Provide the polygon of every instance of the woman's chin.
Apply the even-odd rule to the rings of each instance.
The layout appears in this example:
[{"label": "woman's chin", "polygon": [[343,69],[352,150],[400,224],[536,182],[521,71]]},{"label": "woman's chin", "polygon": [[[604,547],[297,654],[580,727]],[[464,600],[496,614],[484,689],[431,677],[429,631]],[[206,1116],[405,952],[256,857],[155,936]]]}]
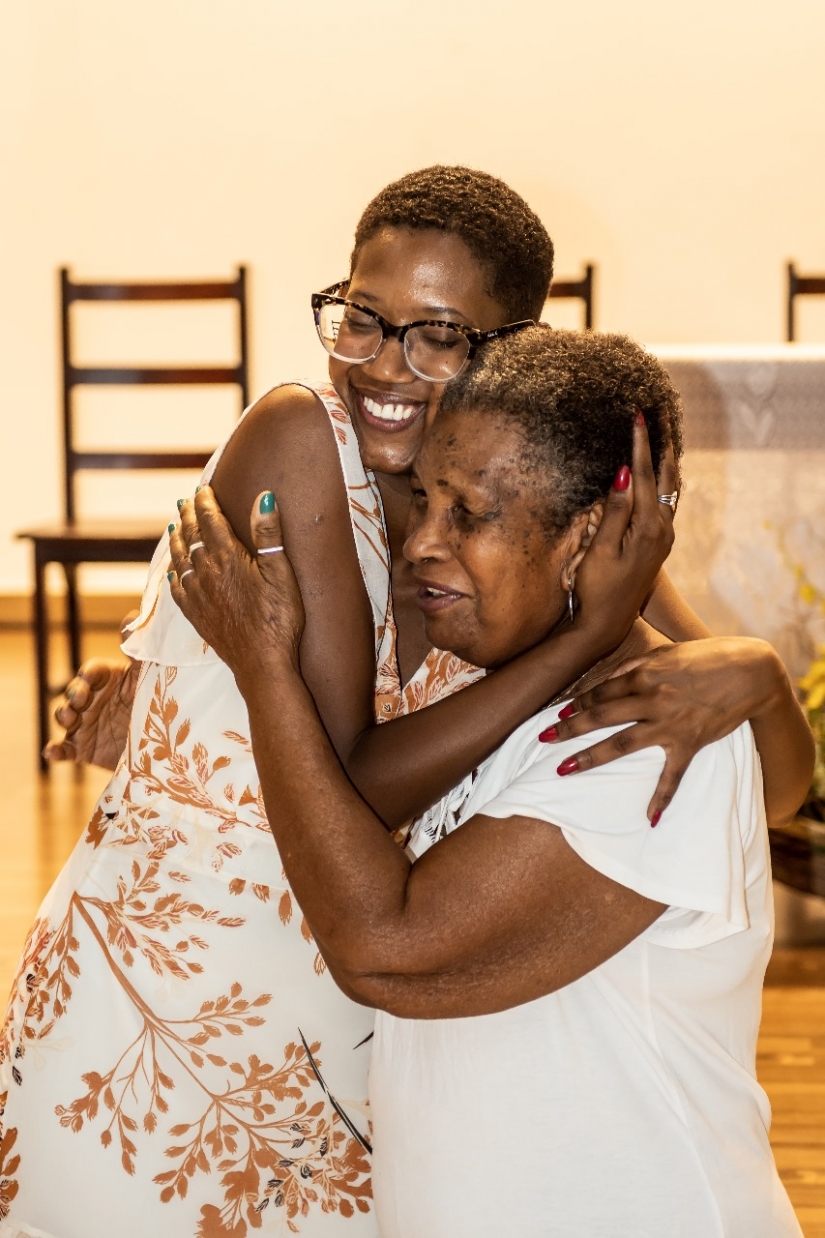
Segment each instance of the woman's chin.
[{"label": "woman's chin", "polygon": [[426,638],[434,649],[452,654],[463,661],[475,666],[484,667],[492,663],[480,660],[486,657],[486,652],[483,646],[469,639],[465,633],[451,633],[446,630],[446,624],[438,623],[437,619],[426,618],[425,623],[425,630]]}]

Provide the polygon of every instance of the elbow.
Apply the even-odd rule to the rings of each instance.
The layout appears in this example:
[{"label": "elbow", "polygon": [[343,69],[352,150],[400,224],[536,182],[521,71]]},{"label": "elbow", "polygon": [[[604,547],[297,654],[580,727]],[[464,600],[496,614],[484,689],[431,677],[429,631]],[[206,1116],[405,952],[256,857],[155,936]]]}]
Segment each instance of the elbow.
[{"label": "elbow", "polygon": [[441,1015],[437,998],[446,975],[434,961],[422,958],[413,950],[406,952],[401,947],[380,949],[374,941],[358,949],[351,946],[345,951],[321,950],[333,979],[345,995],[358,1004],[402,1018],[426,1018]]},{"label": "elbow", "polygon": [[413,976],[359,970],[344,968],[331,960],[327,960],[331,976],[344,995],[357,1004],[402,1018],[421,1017],[420,1002],[415,999],[416,984]]}]

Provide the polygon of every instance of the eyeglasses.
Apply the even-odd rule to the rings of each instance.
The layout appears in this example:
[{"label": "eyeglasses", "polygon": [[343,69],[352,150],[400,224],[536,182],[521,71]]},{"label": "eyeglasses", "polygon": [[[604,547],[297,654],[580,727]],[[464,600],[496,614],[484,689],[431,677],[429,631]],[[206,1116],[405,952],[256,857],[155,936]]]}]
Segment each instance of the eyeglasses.
[{"label": "eyeglasses", "polygon": [[469,362],[480,345],[535,324],[532,320],[525,320],[484,331],[443,320],[420,320],[401,326],[392,324],[375,311],[336,294],[349,283],[346,279],[311,297],[318,338],[332,357],[360,365],[374,359],[389,336],[397,339],[403,348],[407,366],[419,377],[435,383],[445,383],[458,376]]}]

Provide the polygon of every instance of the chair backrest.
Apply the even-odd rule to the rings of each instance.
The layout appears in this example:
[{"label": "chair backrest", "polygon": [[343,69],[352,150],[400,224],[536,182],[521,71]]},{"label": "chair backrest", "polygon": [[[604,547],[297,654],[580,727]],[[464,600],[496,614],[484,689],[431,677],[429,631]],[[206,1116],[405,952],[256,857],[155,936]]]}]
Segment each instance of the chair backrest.
[{"label": "chair backrest", "polygon": [[549,298],[574,298],[582,300],[584,304],[585,315],[584,328],[589,329],[593,328],[594,314],[594,273],[595,269],[593,264],[586,264],[584,275],[578,279],[554,279],[551,285],[549,294]]},{"label": "chair backrest", "polygon": [[[77,450],[75,446],[73,394],[77,387],[85,385],[204,384],[236,384],[240,390],[240,412],[248,403],[248,366],[246,288],[246,268],[240,265],[233,280],[215,281],[74,283],[67,268],[60,269],[63,396],[63,423],[66,520],[76,519],[76,474],[83,470],[108,469],[199,469],[205,466],[211,453],[207,451],[122,450],[102,451]],[[185,302],[235,300],[238,308],[238,363],[230,366],[78,366],[73,362],[70,308],[78,302]]]},{"label": "chair backrest", "polygon": [[802,276],[798,274],[793,263],[789,262],[787,266],[788,278],[787,327],[787,341],[792,343],[795,339],[795,297],[802,295],[825,295],[825,275]]}]

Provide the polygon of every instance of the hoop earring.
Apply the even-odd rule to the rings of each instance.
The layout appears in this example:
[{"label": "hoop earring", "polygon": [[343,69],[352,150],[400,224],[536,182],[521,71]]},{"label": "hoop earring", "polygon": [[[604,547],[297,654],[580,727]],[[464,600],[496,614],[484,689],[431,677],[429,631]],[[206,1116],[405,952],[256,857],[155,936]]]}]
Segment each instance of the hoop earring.
[{"label": "hoop earring", "polygon": [[572,627],[575,617],[576,603],[574,585],[573,581],[569,577],[567,590],[568,594],[568,618]]}]

